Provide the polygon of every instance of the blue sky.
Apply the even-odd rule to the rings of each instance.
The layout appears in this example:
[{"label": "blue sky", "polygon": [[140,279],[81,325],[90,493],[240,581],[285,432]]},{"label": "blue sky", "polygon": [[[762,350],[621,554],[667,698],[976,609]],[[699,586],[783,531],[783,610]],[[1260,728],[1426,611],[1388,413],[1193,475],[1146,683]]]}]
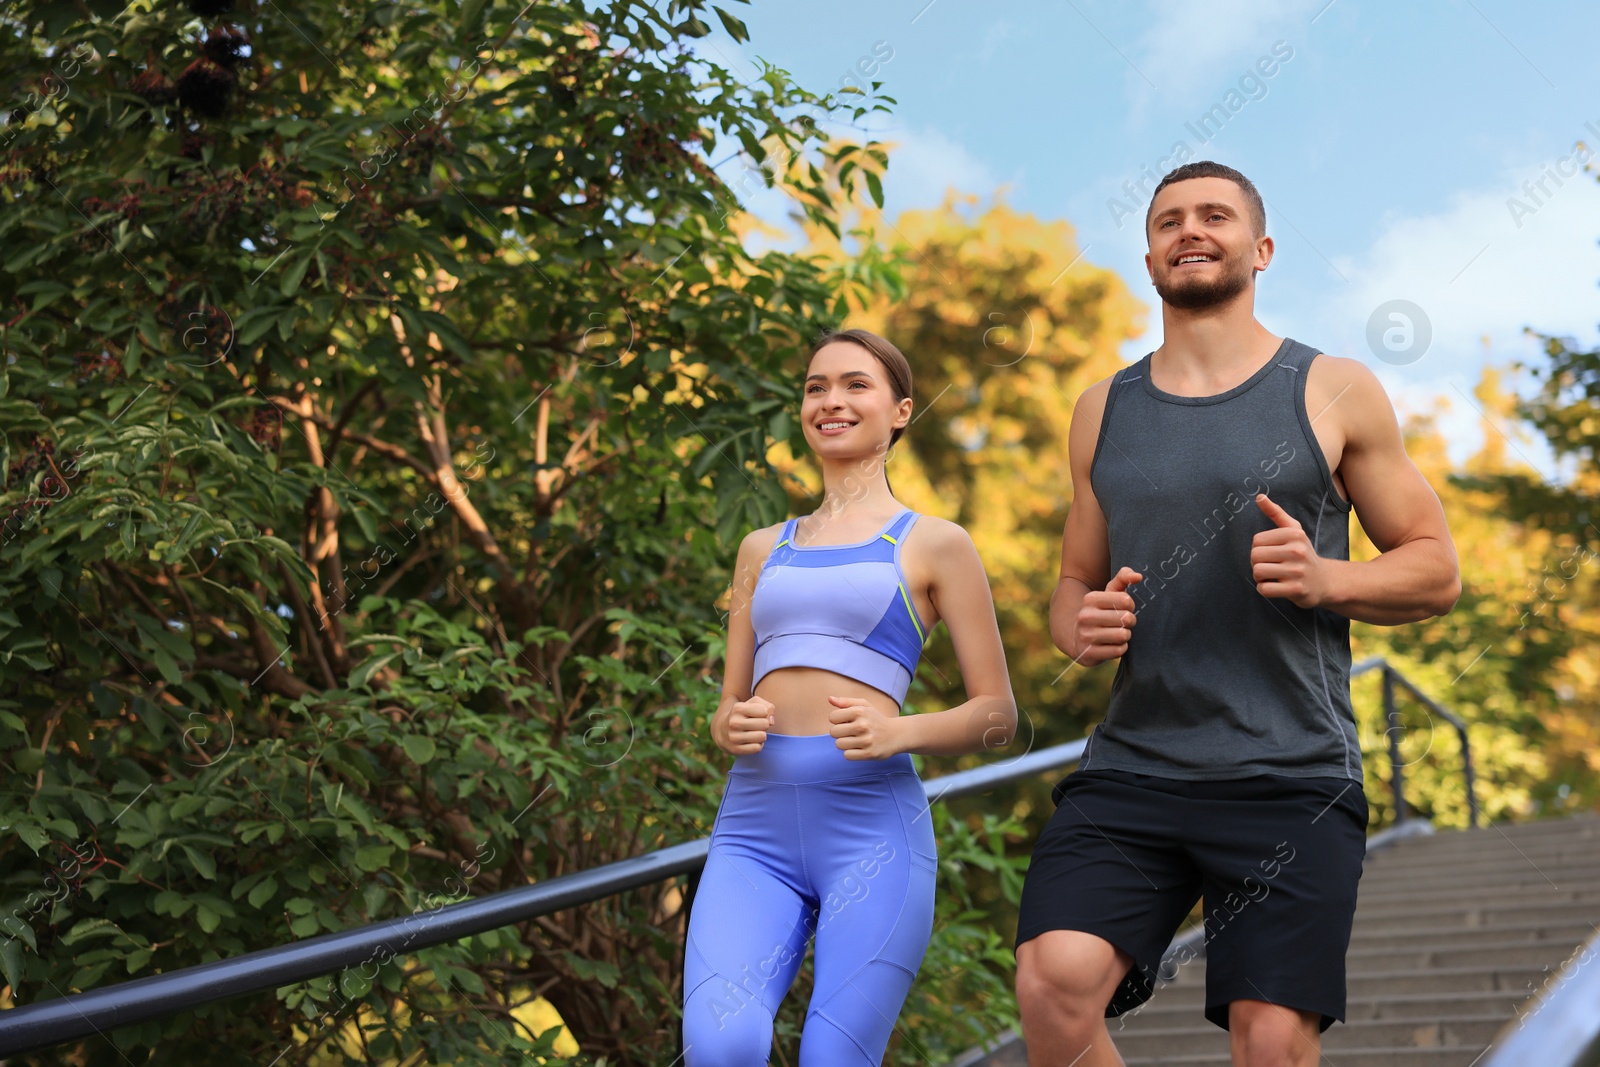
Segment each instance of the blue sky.
[{"label": "blue sky", "polygon": [[[1600,5],[1590,0],[1532,4],[1493,0],[1073,0],[1057,3],[966,0],[757,0],[751,5],[723,4],[746,21],[752,40],[736,45],[719,30],[699,45],[703,54],[753,78],[755,55],[781,66],[812,91],[830,90],[864,56],[892,54],[876,75],[899,105],[872,126],[879,140],[898,142],[884,188],[889,212],[937,205],[947,187],[987,196],[1002,187],[1011,207],[1074,225],[1086,261],[1115,270],[1151,309],[1149,331],[1122,351],[1132,361],[1160,343],[1160,316],[1143,265],[1145,191],[1131,198],[1122,185],[1171,169],[1177,145],[1246,172],[1263,192],[1277,257],[1258,281],[1257,316],[1271,331],[1371,365],[1402,412],[1430,410],[1436,404],[1458,460],[1488,434],[1471,394],[1483,363],[1539,358],[1526,326],[1595,344],[1600,316],[1600,155],[1581,168],[1583,152],[1600,152],[1600,95],[1593,92],[1593,42],[1600,39]],[[1425,315],[1432,339],[1419,358],[1378,359],[1367,338],[1374,312],[1391,300],[1410,301]],[[1546,449],[1525,439],[1512,446],[1548,475],[1554,471]],[[771,194],[751,196],[749,208],[777,223],[785,205]],[[1219,104],[1218,119],[1201,129],[1198,119]],[[1134,211],[1123,219],[1112,198]]]}]

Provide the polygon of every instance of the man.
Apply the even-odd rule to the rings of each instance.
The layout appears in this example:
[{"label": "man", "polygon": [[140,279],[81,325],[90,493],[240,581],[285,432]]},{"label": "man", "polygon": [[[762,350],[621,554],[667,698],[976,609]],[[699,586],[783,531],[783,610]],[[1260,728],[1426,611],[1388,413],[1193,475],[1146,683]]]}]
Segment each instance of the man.
[{"label": "man", "polygon": [[[1457,559],[1439,500],[1404,452],[1396,417],[1380,384],[1365,366],[1271,334],[1254,317],[1255,278],[1273,259],[1262,200],[1248,178],[1208,160],[1180,166],[1161,180],[1147,213],[1147,270],[1162,301],[1164,341],[1155,352],[1085,392],[1076,405],[1069,441],[1074,492],[1049,619],[1056,647],[1088,667],[1119,658],[1105,721],[1094,729],[1080,766],[1055,788],[1056,810],[1039,840],[1023,890],[1017,939],[1017,993],[1031,1066],[1119,1066],[1105,1021],[1147,1000],[1164,947],[1199,898],[1206,930],[1206,1018],[1229,1031],[1233,1062],[1241,1067],[1318,1063],[1321,1032],[1345,1014],[1345,960],[1364,852],[1367,809],[1349,689],[1349,619],[1396,625],[1450,612],[1460,593]],[[1368,563],[1347,558],[1351,506],[1382,555]]]}]

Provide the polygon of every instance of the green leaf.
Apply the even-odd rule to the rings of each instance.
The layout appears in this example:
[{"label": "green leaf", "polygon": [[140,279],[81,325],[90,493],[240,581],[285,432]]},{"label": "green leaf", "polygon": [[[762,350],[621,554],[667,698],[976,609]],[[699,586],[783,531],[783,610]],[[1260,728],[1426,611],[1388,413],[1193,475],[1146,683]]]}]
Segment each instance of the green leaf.
[{"label": "green leaf", "polygon": [[0,928],[10,941],[19,938],[24,941],[37,953],[38,949],[36,937],[32,927],[14,913],[0,919]]},{"label": "green leaf", "polygon": [[385,869],[394,850],[392,846],[381,845],[357,849],[355,856],[355,860],[358,867],[367,872],[377,872]]},{"label": "green leaf", "polygon": [[276,881],[273,877],[269,876],[254,887],[249,893],[247,899],[250,905],[260,908],[276,894],[278,886]]},{"label": "green leaf", "polygon": [[414,762],[420,765],[425,764],[432,760],[436,753],[436,746],[434,741],[427,736],[414,734],[405,736],[402,742],[402,746],[407,756]]},{"label": "green leaf", "polygon": [[150,655],[161,675],[171,685],[181,684],[183,680],[183,674],[172,656],[160,647],[149,650]]},{"label": "green leaf", "polygon": [[881,180],[875,172],[868,170],[862,170],[872,199],[879,209],[883,209],[884,199]]},{"label": "green leaf", "polygon": [[365,686],[373,674],[382,668],[400,653],[390,652],[374,656],[364,661],[353,670],[349,677],[349,684],[351,688],[359,688]]},{"label": "green leaf", "polygon": [[294,255],[285,271],[280,283],[280,291],[285,298],[292,297],[298,289],[314,253],[314,248],[305,248]]},{"label": "green leaf", "polygon": [[216,864],[214,858],[185,843],[182,847],[185,854],[195,869],[204,877],[209,880],[216,880]]},{"label": "green leaf", "polygon": [[241,347],[249,348],[274,325],[281,313],[281,309],[277,307],[255,308],[243,315],[235,325],[237,344]]},{"label": "green leaf", "polygon": [[738,138],[745,149],[758,163],[766,160],[766,151],[752,131],[744,127],[740,127],[736,132]]},{"label": "green leaf", "polygon": [[0,971],[3,971],[5,978],[13,993],[21,987],[24,971],[24,959],[21,947],[17,940],[10,938],[0,943]]},{"label": "green leaf", "polygon": [[374,883],[365,887],[362,893],[368,917],[375,918],[379,913],[383,903],[388,894],[383,885]]},{"label": "green leaf", "polygon": [[745,42],[749,40],[749,32],[745,24],[739,19],[718,7],[712,6],[730,37],[739,42]]},{"label": "green leaf", "polygon": [[470,44],[481,23],[486,0],[465,0],[462,6],[462,15],[461,20],[462,32],[461,37],[463,44]]}]

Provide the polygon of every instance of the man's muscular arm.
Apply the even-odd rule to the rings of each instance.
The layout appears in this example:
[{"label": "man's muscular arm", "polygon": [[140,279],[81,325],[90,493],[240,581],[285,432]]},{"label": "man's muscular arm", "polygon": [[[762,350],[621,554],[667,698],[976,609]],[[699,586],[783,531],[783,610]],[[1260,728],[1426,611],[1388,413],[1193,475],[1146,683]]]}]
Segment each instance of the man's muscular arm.
[{"label": "man's muscular arm", "polygon": [[1261,504],[1263,511],[1276,520],[1277,528],[1259,535],[1252,553],[1253,570],[1264,595],[1285,597],[1303,606],[1320,606],[1355,620],[1381,625],[1409,623],[1450,612],[1462,590],[1456,552],[1438,496],[1406,454],[1396,416],[1382,385],[1367,367],[1353,360],[1324,357],[1315,360],[1337,398],[1319,417],[1338,418],[1345,440],[1338,470],[1362,526],[1382,555],[1371,561],[1295,557],[1310,544],[1301,544],[1275,505]]},{"label": "man's muscular arm", "polygon": [[1086,390],[1076,402],[1069,434],[1069,458],[1074,496],[1064,528],[1060,575],[1049,605],[1050,630],[1054,646],[1087,668],[1125,654],[1136,620],[1136,604],[1126,588],[1142,580],[1142,575],[1127,566],[1106,580],[1111,562],[1106,519],[1094,496],[1091,481],[1091,467],[1110,386],[1108,378]]}]

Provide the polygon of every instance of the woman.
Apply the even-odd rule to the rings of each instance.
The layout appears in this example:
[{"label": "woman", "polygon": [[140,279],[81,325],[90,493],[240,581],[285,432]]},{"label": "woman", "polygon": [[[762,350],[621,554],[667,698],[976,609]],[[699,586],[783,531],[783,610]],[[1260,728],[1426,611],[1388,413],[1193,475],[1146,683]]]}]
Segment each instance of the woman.
[{"label": "woman", "polygon": [[[824,499],[813,515],[749,533],[737,552],[722,699],[710,727],[717,745],[735,757],[692,908],[686,953],[683,1037],[685,1067],[763,1067],[769,1060],[774,1016],[815,933],[814,990],[802,1033],[800,1067],[878,1066],[928,943],[934,911],[936,851],[925,795],[909,754],[955,754],[1006,745],[1015,731],[1016,713],[986,574],[971,540],[961,526],[905,508],[894,499],[884,471],[885,455],[912,420],[912,375],[904,355],[888,341],[864,330],[844,330],[823,336],[811,350],[800,413],[804,433],[823,470]],[[943,618],[950,630],[970,699],[947,711],[900,718],[900,708],[929,630]]]}]

